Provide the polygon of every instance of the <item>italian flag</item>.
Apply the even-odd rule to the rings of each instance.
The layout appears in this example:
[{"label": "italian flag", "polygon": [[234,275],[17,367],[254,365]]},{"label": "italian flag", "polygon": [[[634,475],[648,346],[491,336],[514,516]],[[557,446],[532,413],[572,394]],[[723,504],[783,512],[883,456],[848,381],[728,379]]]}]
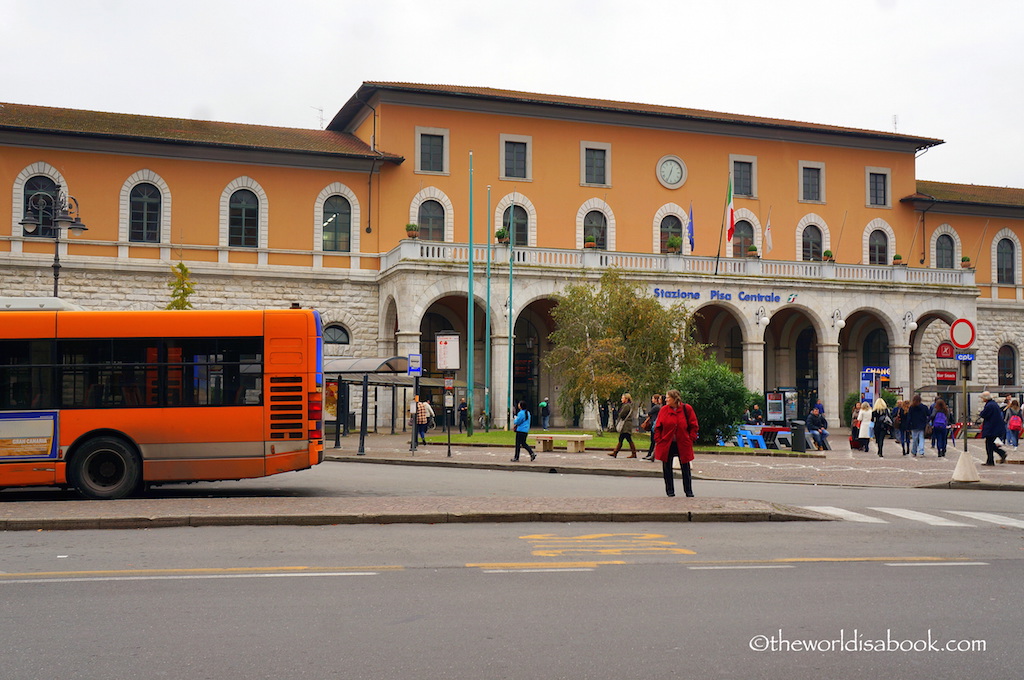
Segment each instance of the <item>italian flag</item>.
[{"label": "italian flag", "polygon": [[727,226],[727,240],[730,244],[733,239],[735,228],[735,217],[733,199],[733,190],[731,176],[728,183],[726,214]]}]

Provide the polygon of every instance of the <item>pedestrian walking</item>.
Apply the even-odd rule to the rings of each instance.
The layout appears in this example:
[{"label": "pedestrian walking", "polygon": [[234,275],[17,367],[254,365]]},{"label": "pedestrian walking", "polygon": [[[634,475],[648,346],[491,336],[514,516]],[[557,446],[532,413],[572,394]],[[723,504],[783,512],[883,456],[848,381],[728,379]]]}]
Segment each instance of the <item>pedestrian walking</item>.
[{"label": "pedestrian walking", "polygon": [[527,438],[530,430],[531,422],[531,414],[524,401],[518,401],[518,410],[513,421],[513,428],[515,432],[515,453],[512,462],[518,462],[521,448],[525,448],[530,457],[531,462],[535,460],[536,456],[534,451],[527,442]]},{"label": "pedestrian walking", "polygon": [[947,449],[948,433],[948,429],[951,417],[946,403],[940,398],[935,401],[934,408],[930,423],[932,427],[932,436],[936,444],[938,458],[945,457]]},{"label": "pedestrian walking", "polygon": [[865,401],[861,404],[858,414],[857,421],[859,425],[858,432],[858,436],[859,448],[866,452],[869,452],[869,444],[871,436],[872,424],[872,408],[869,402]]},{"label": "pedestrian walking", "polygon": [[925,453],[925,447],[924,434],[929,418],[929,410],[927,406],[923,404],[919,394],[916,394],[911,398],[909,407],[906,414],[909,426],[911,441],[911,447],[910,452],[913,457],[924,457]]},{"label": "pedestrian walking", "polygon": [[541,411],[540,411],[542,419],[542,428],[546,432],[549,428],[551,412],[549,404],[549,397],[545,397],[545,399],[539,404]]},{"label": "pedestrian walking", "polygon": [[667,392],[664,406],[660,410],[653,431],[655,442],[655,459],[662,462],[666,496],[675,497],[674,483],[673,458],[678,457],[680,464],[685,497],[693,497],[691,462],[694,458],[693,445],[697,438],[699,430],[699,423],[694,409],[688,404],[682,402],[679,390],[672,389]]},{"label": "pedestrian walking", "polygon": [[599,417],[602,432],[607,431],[609,418],[609,404],[605,401],[601,401],[599,405]]},{"label": "pedestrian walking", "polygon": [[910,449],[910,423],[908,413],[910,404],[909,400],[900,400],[897,404],[893,411],[893,417],[894,425],[899,434],[899,440],[901,444],[902,455],[909,455]]},{"label": "pedestrian walking", "polygon": [[623,441],[628,441],[630,446],[631,454],[627,458],[637,458],[637,450],[632,438],[633,426],[635,415],[635,408],[629,393],[624,393],[621,398],[621,404],[619,412],[619,420],[616,428],[619,434],[618,441],[613,451],[607,455],[615,458],[621,448]]},{"label": "pedestrian walking", "polygon": [[994,466],[994,453],[999,453],[1001,463],[1005,463],[1007,455],[1003,449],[996,444],[996,440],[1006,436],[1006,424],[1003,418],[1003,414],[1000,408],[993,399],[990,392],[986,391],[980,394],[984,404],[979,417],[982,423],[982,436],[985,440],[986,452],[986,459],[985,466]]},{"label": "pedestrian walking", "polygon": [[419,395],[416,395],[414,404],[415,412],[415,420],[417,431],[421,444],[426,445],[425,435],[428,427],[429,419],[435,417],[434,411],[428,401],[422,400]]},{"label": "pedestrian walking", "polygon": [[654,461],[654,449],[655,445],[654,434],[654,427],[656,423],[659,412],[662,407],[662,395],[658,394],[653,394],[651,401],[651,407],[647,414],[645,421],[641,424],[641,429],[650,432],[650,441],[648,453],[644,458],[644,460]]},{"label": "pedestrian walking", "polygon": [[1006,443],[1016,451],[1018,446],[1020,433],[1024,424],[1024,416],[1022,413],[1019,402],[1014,398],[1005,412],[1005,418],[1007,426],[1007,436]]},{"label": "pedestrian walking", "polygon": [[885,437],[889,434],[892,423],[888,405],[882,398],[877,398],[872,409],[872,416],[874,436],[876,443],[878,456],[883,458],[883,444]]}]

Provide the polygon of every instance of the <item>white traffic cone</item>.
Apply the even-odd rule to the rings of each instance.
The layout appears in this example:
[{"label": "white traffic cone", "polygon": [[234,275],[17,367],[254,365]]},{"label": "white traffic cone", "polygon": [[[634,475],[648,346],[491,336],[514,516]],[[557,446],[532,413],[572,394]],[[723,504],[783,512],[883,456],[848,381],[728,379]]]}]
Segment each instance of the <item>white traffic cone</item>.
[{"label": "white traffic cone", "polygon": [[957,482],[980,482],[980,477],[973,458],[967,451],[961,451],[959,458],[952,475],[952,481]]}]

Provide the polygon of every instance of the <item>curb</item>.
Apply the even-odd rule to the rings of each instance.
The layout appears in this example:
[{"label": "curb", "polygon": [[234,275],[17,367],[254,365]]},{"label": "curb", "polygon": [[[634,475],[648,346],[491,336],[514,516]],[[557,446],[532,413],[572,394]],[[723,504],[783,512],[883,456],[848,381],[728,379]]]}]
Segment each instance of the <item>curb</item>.
[{"label": "curb", "polygon": [[161,517],[55,518],[32,518],[0,520],[0,531],[148,529],[184,527],[239,526],[313,526],[367,524],[432,524],[614,522],[737,522],[833,521],[833,518],[810,511],[777,504],[766,504],[764,509],[718,509],[679,511],[673,510],[630,510],[578,511],[559,509],[544,511],[491,511],[481,510],[441,512],[390,512],[299,514],[178,515]]}]

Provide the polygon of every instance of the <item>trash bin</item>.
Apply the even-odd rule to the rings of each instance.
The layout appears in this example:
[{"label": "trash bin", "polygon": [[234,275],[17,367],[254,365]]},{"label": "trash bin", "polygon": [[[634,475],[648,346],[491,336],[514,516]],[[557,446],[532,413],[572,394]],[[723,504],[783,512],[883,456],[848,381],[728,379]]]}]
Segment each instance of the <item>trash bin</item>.
[{"label": "trash bin", "polygon": [[797,420],[790,421],[792,434],[792,451],[797,452],[806,452],[806,425],[805,421]]}]

